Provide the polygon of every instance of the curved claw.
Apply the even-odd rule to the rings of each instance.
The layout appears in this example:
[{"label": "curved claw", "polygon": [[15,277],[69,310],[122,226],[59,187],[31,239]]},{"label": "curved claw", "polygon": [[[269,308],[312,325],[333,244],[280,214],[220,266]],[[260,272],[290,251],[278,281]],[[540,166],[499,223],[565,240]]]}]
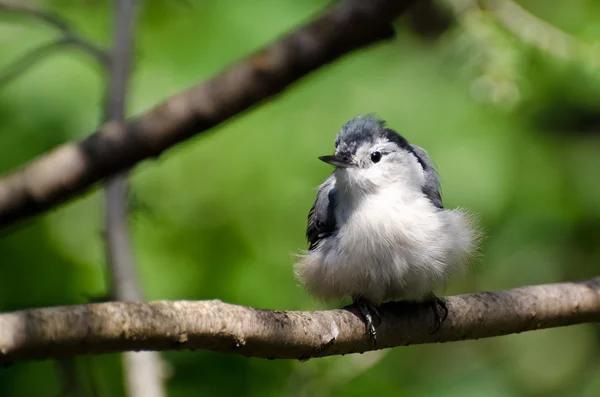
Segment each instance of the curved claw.
[{"label": "curved claw", "polygon": [[376,331],[373,319],[375,319],[378,325],[381,323],[381,317],[377,308],[373,305],[367,301],[361,298],[356,298],[358,299],[354,299],[354,304],[360,312],[363,322],[365,323],[366,331],[370,336],[374,344],[378,343],[377,342],[377,338]]}]

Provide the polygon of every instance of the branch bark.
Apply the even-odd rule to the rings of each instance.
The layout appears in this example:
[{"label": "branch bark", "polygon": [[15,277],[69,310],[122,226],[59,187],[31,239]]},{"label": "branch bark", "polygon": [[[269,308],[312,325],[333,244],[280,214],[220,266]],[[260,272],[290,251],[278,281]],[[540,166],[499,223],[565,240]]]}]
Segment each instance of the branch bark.
[{"label": "branch bark", "polygon": [[382,322],[377,328],[379,346],[374,347],[357,312],[352,308],[316,312],[272,311],[234,305],[216,301],[158,301],[147,303],[133,303],[117,302],[27,310],[0,315],[0,364],[35,359],[54,358],[82,354],[145,350],[166,350],[203,349],[263,358],[298,359],[355,353],[397,346],[485,338],[540,329],[600,321],[600,276],[586,281],[572,282],[525,287],[506,291],[477,293],[446,298],[449,311],[448,317],[438,332],[431,334],[435,324],[432,311],[426,304],[391,302],[381,307]]},{"label": "branch bark", "polygon": [[0,180],[0,227],[5,227],[26,217],[38,214],[84,191],[92,185],[149,157],[155,157],[170,147],[210,128],[274,96],[302,77],[349,52],[381,40],[393,37],[391,22],[417,0],[345,0],[331,8],[320,17],[229,68],[205,83],[189,88],[129,122],[124,130],[110,121],[81,142],[63,145],[10,175]]}]

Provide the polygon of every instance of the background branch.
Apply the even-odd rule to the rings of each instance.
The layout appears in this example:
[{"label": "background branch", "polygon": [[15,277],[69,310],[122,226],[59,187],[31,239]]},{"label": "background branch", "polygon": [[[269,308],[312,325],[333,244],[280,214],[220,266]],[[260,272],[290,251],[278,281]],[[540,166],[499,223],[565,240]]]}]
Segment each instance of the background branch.
[{"label": "background branch", "polygon": [[587,50],[586,46],[573,37],[569,35],[547,22],[540,19],[533,14],[529,12],[513,1],[509,0],[478,0],[479,6],[484,10],[488,12],[511,33],[522,41],[536,47],[540,50],[548,53],[559,58],[569,60]]},{"label": "background branch", "polygon": [[0,70],[0,88],[5,86],[24,73],[31,67],[43,58],[53,53],[57,50],[65,45],[65,42],[61,39],[38,46]]},{"label": "background branch", "polygon": [[[18,2],[13,3],[0,1],[0,13],[9,14],[14,14],[28,18],[37,20],[58,31],[61,35],[53,41],[38,46],[27,52],[0,70],[0,87],[4,87],[25,73],[44,58],[68,47],[73,47],[87,54],[105,70],[109,64],[109,57],[106,51],[95,45],[88,40],[78,35],[68,21],[57,14]],[[61,381],[61,390],[60,395],[82,395],[86,392],[85,383],[78,374],[77,366],[72,358],[68,358],[61,360],[57,360],[56,365]],[[89,380],[93,383],[93,376],[88,376]],[[96,388],[92,385],[91,390],[93,394]]]},{"label": "background branch", "polygon": [[[140,301],[144,299],[135,271],[135,262],[128,230],[127,213],[127,172],[121,172],[108,181],[105,189],[106,205],[105,225],[107,257],[113,298],[122,301]],[[136,0],[115,0],[113,45],[107,85],[107,101],[104,121],[114,123],[115,128],[123,129],[126,109],[126,102],[137,9]],[[165,395],[160,357],[157,352],[127,352],[122,356],[127,396],[134,397],[161,397]]]},{"label": "background branch", "polygon": [[[83,354],[139,350],[162,350],[205,349],[256,357],[297,359],[363,352],[375,349],[364,331],[364,325],[353,308],[314,312],[272,311],[234,305],[216,301],[159,301],[147,303],[132,303],[118,302],[28,310],[0,315],[0,363]],[[449,314],[438,333],[432,333],[435,322],[429,305],[394,302],[383,305],[381,312],[383,321],[378,328],[378,348],[485,338],[540,329],[600,321],[600,276],[586,281],[524,287],[507,291],[474,293],[447,298]]]},{"label": "background branch", "polygon": [[58,15],[49,11],[45,11],[33,6],[25,4],[21,1],[0,1],[0,11],[9,12],[33,18],[38,20],[52,27],[66,35],[72,35],[73,30],[70,24],[64,19]]},{"label": "background branch", "polygon": [[41,45],[28,52],[5,68],[0,73],[0,86],[5,85],[23,73],[42,58],[63,48],[72,47],[77,49],[85,53],[102,65],[106,67],[108,66],[109,59],[106,51],[88,40],[79,36],[69,22],[58,15],[48,11],[43,10],[24,4],[0,1],[0,12],[11,13],[38,20],[55,29],[60,33],[60,37],[52,42]]},{"label": "background branch", "polygon": [[6,226],[25,217],[40,213],[80,193],[102,179],[132,166],[145,158],[156,156],[170,147],[210,128],[279,93],[288,86],[307,74],[351,51],[393,36],[391,22],[417,0],[374,0],[367,2],[360,0],[345,0],[331,8],[320,17],[239,63],[235,64],[207,82],[193,87],[172,97],[163,103],[129,122],[124,130],[113,123],[107,123],[101,129],[79,143],[64,145],[34,161],[27,166],[0,181],[0,226]]},{"label": "background branch", "polygon": [[[127,176],[124,171],[108,181],[106,188],[106,216],[105,220],[107,256],[112,278],[112,295],[116,300],[134,301],[142,299],[142,294],[134,272],[134,260],[129,237],[127,221],[127,191],[126,180]],[[136,8],[136,0],[115,0],[115,18],[114,41],[111,66],[109,70],[109,78],[107,84],[107,101],[105,113],[105,122],[113,123],[116,129],[122,129],[124,123],[126,98],[129,72],[131,65],[131,56]]]},{"label": "background branch", "polygon": [[108,65],[108,60],[103,54],[89,51],[89,49],[79,38],[64,36],[54,41],[38,46],[0,70],[0,87],[5,86],[24,73],[31,67],[45,57],[59,50],[69,46],[73,46],[77,48],[82,49],[86,52],[92,55],[94,59],[104,65]]},{"label": "background branch", "polygon": [[[42,58],[66,46],[74,46],[92,56],[107,72],[106,106],[103,122],[114,122],[122,127],[124,121],[126,96],[131,59],[133,36],[136,13],[136,2],[132,0],[115,0],[114,44],[111,55],[85,39],[78,36],[69,22],[56,14],[23,4],[0,2],[0,11],[9,12],[36,19],[59,31],[62,36],[52,42],[40,46],[27,53],[0,72],[0,86],[5,85],[22,74]],[[127,215],[126,174],[122,173],[108,181],[106,191],[106,238],[108,267],[114,300],[144,300],[135,275],[135,268],[127,224]],[[124,374],[128,396],[160,397],[165,395],[164,391],[160,358],[156,352],[128,352],[123,355]],[[73,366],[61,361],[68,389],[80,387]]]}]

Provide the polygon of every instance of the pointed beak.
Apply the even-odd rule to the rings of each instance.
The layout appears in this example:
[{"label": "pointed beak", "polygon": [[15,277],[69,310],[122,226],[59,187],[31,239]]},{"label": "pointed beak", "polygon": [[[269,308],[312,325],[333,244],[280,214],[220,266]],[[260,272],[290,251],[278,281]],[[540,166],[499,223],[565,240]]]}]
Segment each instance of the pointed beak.
[{"label": "pointed beak", "polygon": [[352,162],[348,156],[333,155],[330,155],[326,156],[320,156],[319,159],[324,162],[337,167],[342,168],[347,168],[356,166],[352,163]]}]

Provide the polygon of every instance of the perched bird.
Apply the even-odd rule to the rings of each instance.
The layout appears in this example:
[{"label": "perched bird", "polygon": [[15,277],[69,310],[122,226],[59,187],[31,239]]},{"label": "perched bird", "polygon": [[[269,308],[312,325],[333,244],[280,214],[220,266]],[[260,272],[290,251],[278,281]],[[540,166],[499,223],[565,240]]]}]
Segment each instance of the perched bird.
[{"label": "perched bird", "polygon": [[345,124],[335,139],[335,154],[318,158],[337,168],[319,187],[316,200],[309,212],[306,234],[310,247],[295,265],[296,276],[311,295],[322,300],[351,298],[358,309],[372,338],[377,340],[372,318],[379,318],[378,305],[387,300],[430,301],[439,327],[447,315],[445,303],[432,292],[445,283],[449,276],[467,265],[476,248],[479,233],[467,213],[459,209],[450,210],[444,209],[440,189],[439,175],[433,167],[426,151],[417,146],[409,144],[405,138],[386,126],[386,122],[370,115],[356,117]]}]

